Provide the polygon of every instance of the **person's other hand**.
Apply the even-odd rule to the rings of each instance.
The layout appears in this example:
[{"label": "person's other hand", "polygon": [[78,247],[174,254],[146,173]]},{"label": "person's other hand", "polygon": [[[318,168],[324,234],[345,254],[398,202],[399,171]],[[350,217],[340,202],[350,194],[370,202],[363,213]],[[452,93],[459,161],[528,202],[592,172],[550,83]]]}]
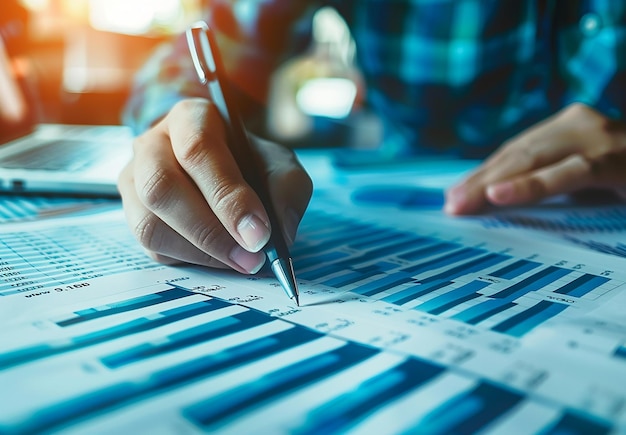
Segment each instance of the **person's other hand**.
[{"label": "person's other hand", "polygon": [[454,215],[477,213],[488,204],[501,206],[531,203],[556,194],[569,193],[588,188],[608,188],[626,199],[626,124],[611,120],[585,105],[576,103],[565,108],[553,116],[523,132],[506,143],[466,179],[446,192],[445,212]]},{"label": "person's other hand", "polygon": [[227,145],[225,138],[225,126],[215,106],[205,99],[188,99],[177,104],[159,123],[135,140],[133,157],[119,177],[118,184],[127,220],[136,237],[153,259],[166,264],[181,262],[220,268],[230,267],[243,273],[256,273],[265,262],[265,255],[260,250],[269,239],[270,231],[283,231],[288,243],[292,243],[300,220],[308,204],[312,190],[311,180],[299,163],[293,152],[276,144],[251,137],[265,164],[270,190],[282,228],[269,228],[269,221],[263,205],[253,190],[245,181]]}]

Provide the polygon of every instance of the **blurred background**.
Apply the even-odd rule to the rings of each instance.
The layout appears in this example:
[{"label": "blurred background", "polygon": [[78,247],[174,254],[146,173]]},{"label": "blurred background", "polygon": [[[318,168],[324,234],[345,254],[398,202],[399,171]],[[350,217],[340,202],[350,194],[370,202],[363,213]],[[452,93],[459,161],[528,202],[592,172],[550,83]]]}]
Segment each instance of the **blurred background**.
[{"label": "blurred background", "polygon": [[[169,38],[198,17],[202,0],[2,0],[0,8],[0,27],[18,75],[26,78],[39,104],[41,121],[80,124],[119,124],[120,111],[127,97],[134,74],[156,45]],[[25,14],[19,21],[8,23],[9,17]]]},{"label": "blurred background", "polygon": [[[16,74],[25,79],[38,105],[40,122],[80,124],[119,124],[122,107],[128,97],[134,74],[158,45],[179,33],[201,17],[201,11],[210,0],[2,0],[0,4],[0,31]],[[311,143],[333,145],[355,140],[355,129],[346,128],[358,117],[359,125],[367,126],[366,130],[359,129],[357,141],[377,142],[378,127],[374,119],[370,120],[361,103],[364,99],[364,90],[358,71],[354,66],[354,43],[342,19],[331,9],[322,9],[314,17],[312,44],[306,53],[284,65],[276,74],[272,83],[266,130],[271,137],[288,143],[306,146]]]}]

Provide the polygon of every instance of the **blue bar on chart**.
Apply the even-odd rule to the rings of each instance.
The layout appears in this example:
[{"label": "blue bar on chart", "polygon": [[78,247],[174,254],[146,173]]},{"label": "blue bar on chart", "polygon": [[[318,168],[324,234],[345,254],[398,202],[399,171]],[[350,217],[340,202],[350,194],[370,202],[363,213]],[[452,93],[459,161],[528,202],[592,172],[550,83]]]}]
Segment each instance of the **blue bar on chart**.
[{"label": "blue bar on chart", "polygon": [[271,317],[256,311],[246,311],[241,313],[211,321],[170,335],[162,338],[157,343],[146,343],[102,357],[100,361],[110,369],[116,369],[126,365],[179,350],[187,347],[242,331],[275,320]]},{"label": "blue bar on chart", "polygon": [[91,320],[131,311],[179,299],[197,294],[184,289],[172,288],[172,289],[160,291],[155,293],[142,296],[87,309],[76,311],[73,316],[54,322],[61,327],[65,327]]},{"label": "blue bar on chart", "polygon": [[489,285],[489,283],[484,281],[475,280],[460,287],[449,291],[442,295],[438,296],[415,307],[418,310],[427,312],[434,315],[440,314],[450,309],[467,301],[482,296],[476,292],[482,289]]},{"label": "blue bar on chart", "polygon": [[626,359],[626,344],[621,344],[623,345],[618,346],[616,350],[614,352],[614,356],[615,356],[622,359]]},{"label": "blue bar on chart", "polygon": [[168,310],[149,316],[134,319],[118,325],[75,337],[68,342],[36,344],[25,348],[5,352],[0,355],[0,369],[15,366],[62,353],[76,350],[118,338],[146,331],[191,317],[223,308],[232,304],[215,299],[211,299]]},{"label": "blue bar on chart", "polygon": [[66,400],[39,410],[27,420],[10,429],[10,433],[33,433],[45,430],[49,431],[55,427],[106,409],[126,402],[144,398],[149,398],[172,387],[203,378],[218,376],[225,371],[230,370],[311,341],[320,338],[321,334],[302,327],[294,327],[288,330],[264,337],[180,364],[158,371],[138,382],[125,382],[113,385]]},{"label": "blue bar on chart", "polygon": [[399,242],[388,244],[386,243],[392,241],[392,239],[388,239],[384,240],[385,244],[383,246],[367,251],[367,256],[370,258],[379,258],[386,257],[392,255],[397,255],[407,250],[415,247],[420,245],[424,243],[426,239],[418,237],[413,237],[403,236]]},{"label": "blue bar on chart", "polygon": [[521,337],[528,332],[566,309],[569,305],[545,301],[540,302],[524,311],[513,316],[508,319],[501,322],[491,328],[492,330],[517,337]]},{"label": "blue bar on chart", "polygon": [[353,343],[348,343],[340,348],[295,363],[272,372],[244,385],[238,386],[227,392],[213,396],[185,408],[182,412],[190,421],[204,429],[208,430],[215,426],[274,400],[279,399],[283,396],[348,368],[377,354],[375,349]]},{"label": "blue bar on chart", "polygon": [[491,296],[494,298],[505,298],[510,300],[514,300],[530,292],[539,290],[545,286],[570,273],[572,270],[560,268],[555,266],[550,266],[515,284]]},{"label": "blue bar on chart", "polygon": [[368,225],[364,226],[358,227],[349,231],[334,231],[329,239],[322,239],[322,241],[314,243],[298,241],[291,251],[292,255],[296,258],[304,253],[320,252],[337,249],[339,247],[344,246],[354,240],[359,240],[377,231],[373,226]]},{"label": "blue bar on chart", "polygon": [[462,247],[460,244],[448,242],[444,242],[438,241],[434,239],[426,239],[427,241],[432,242],[438,242],[427,246],[399,255],[400,258],[409,261],[414,261],[422,259],[426,257],[457,249]]},{"label": "blue bar on chart", "polygon": [[458,313],[451,317],[452,318],[468,324],[475,325],[493,316],[517,305],[515,303],[505,299],[490,299],[468,308]]},{"label": "blue bar on chart", "polygon": [[295,430],[293,434],[323,434],[343,432],[355,425],[372,413],[443,373],[444,368],[412,357],[394,368],[369,378],[354,389],[331,400],[309,413],[303,427]]},{"label": "blue bar on chart", "polygon": [[437,434],[452,433],[465,434],[476,433],[483,429],[490,423],[504,415],[523,400],[523,395],[508,389],[483,381],[475,388],[454,397],[438,407],[428,414],[411,430],[405,432],[410,433],[420,433]]},{"label": "blue bar on chart", "polygon": [[452,281],[442,280],[440,281],[434,281],[427,284],[416,284],[408,288],[385,297],[381,300],[398,305],[403,305],[416,299],[452,284]]},{"label": "blue bar on chart", "polygon": [[411,236],[406,234],[384,228],[378,228],[377,230],[361,240],[349,244],[348,247],[355,250],[360,251],[376,246],[378,246],[384,243],[395,242],[395,241],[405,239]]},{"label": "blue bar on chart", "polygon": [[364,268],[357,269],[353,271],[349,271],[344,274],[330,279],[322,282],[322,284],[332,287],[339,288],[347,285],[354,284],[360,281],[383,273],[384,272],[376,267],[368,267]]},{"label": "blue bar on chart", "polygon": [[309,257],[301,258],[294,258],[294,266],[297,270],[301,270],[315,265],[326,264],[330,264],[335,261],[349,256],[350,254],[345,252],[339,251],[329,251],[331,252],[324,253],[317,255],[313,255]]},{"label": "blue bar on chart", "polygon": [[564,294],[574,297],[582,297],[610,280],[611,279],[586,273],[556,290],[555,293]]},{"label": "blue bar on chart", "polygon": [[477,256],[486,253],[485,249],[475,248],[463,248],[463,249],[436,258],[431,260],[406,267],[401,270],[407,273],[418,275],[420,273],[432,270]]},{"label": "blue bar on chart", "polygon": [[344,274],[322,282],[324,284],[332,287],[339,288],[347,285],[354,284],[361,280],[385,273],[391,269],[397,268],[397,264],[386,262],[379,262],[363,267],[354,269],[353,271],[348,271]]},{"label": "blue bar on chart", "polygon": [[411,275],[401,272],[395,272],[397,273],[392,273],[376,280],[360,286],[352,290],[354,292],[366,296],[372,296],[381,292],[395,287],[402,284],[408,283],[414,280]]},{"label": "blue bar on chart", "polygon": [[612,425],[604,421],[592,416],[586,416],[570,411],[566,411],[559,420],[549,427],[542,431],[542,435],[561,435],[565,434],[570,435],[604,435],[609,434],[612,430]]},{"label": "blue bar on chart", "polygon": [[522,259],[515,262],[500,269],[489,274],[491,276],[508,280],[516,278],[521,275],[542,265],[540,263]]},{"label": "blue bar on chart", "polygon": [[421,280],[419,282],[426,283],[433,281],[438,281],[444,279],[451,280],[467,274],[480,271],[511,258],[510,256],[501,254],[494,254],[492,253],[451,268],[440,273]]}]

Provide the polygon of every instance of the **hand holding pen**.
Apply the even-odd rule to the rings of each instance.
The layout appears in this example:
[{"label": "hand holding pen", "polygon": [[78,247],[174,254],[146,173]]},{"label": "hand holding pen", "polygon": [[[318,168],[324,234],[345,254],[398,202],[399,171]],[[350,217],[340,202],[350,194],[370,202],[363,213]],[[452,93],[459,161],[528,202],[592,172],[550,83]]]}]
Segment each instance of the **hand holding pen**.
[{"label": "hand holding pen", "polygon": [[179,102],[156,124],[135,140],[133,158],[122,172],[118,184],[128,222],[136,237],[154,259],[167,264],[183,262],[218,268],[229,267],[246,274],[256,273],[266,261],[266,254],[261,251],[267,245],[271,234],[284,236],[287,245],[291,244],[312,192],[312,182],[291,151],[276,144],[249,136],[259,171],[273,205],[274,219],[270,219],[266,205],[248,181],[246,171],[231,147],[232,130],[216,106],[209,98],[186,98]]},{"label": "hand holding pen", "polygon": [[[210,29],[206,23],[200,22],[187,31],[186,35],[192,59],[201,83],[207,86],[212,99],[227,127],[227,139],[230,150],[246,181],[258,196],[265,209],[268,220],[260,222],[255,222],[254,226],[263,225],[270,228],[278,228],[280,224],[265,173],[265,169],[262,165],[257,151],[252,145],[242,120],[236,107],[216,41]],[[279,231],[273,231],[261,247],[267,255],[271,268],[287,295],[299,305],[299,294],[291,256],[283,233]]]}]

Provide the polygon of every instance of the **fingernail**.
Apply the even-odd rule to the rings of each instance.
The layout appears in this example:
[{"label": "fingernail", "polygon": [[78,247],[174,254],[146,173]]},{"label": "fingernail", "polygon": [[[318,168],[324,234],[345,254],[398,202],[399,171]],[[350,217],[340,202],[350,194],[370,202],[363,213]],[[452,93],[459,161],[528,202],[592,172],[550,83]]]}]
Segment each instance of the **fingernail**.
[{"label": "fingernail", "polygon": [[465,206],[467,202],[467,196],[465,187],[462,185],[458,185],[446,191],[446,201],[444,207],[444,211],[449,214],[456,214],[460,212]]},{"label": "fingernail", "polygon": [[257,273],[263,266],[265,262],[266,257],[264,253],[260,252],[250,252],[238,245],[232,249],[232,250],[229,256],[230,259],[246,272],[253,274]]},{"label": "fingernail", "polygon": [[266,224],[261,219],[255,215],[248,215],[241,220],[237,226],[237,230],[242,239],[247,249],[251,252],[258,252],[268,241],[270,237],[270,230]]},{"label": "fingernail", "polygon": [[492,201],[496,203],[504,204],[509,203],[514,199],[515,192],[513,183],[509,182],[505,182],[501,183],[487,186],[486,190],[486,194],[488,198]]},{"label": "fingernail", "polygon": [[290,246],[294,243],[300,219],[297,213],[292,209],[287,209],[285,213],[284,223],[285,227],[285,231],[287,239],[287,242]]}]

